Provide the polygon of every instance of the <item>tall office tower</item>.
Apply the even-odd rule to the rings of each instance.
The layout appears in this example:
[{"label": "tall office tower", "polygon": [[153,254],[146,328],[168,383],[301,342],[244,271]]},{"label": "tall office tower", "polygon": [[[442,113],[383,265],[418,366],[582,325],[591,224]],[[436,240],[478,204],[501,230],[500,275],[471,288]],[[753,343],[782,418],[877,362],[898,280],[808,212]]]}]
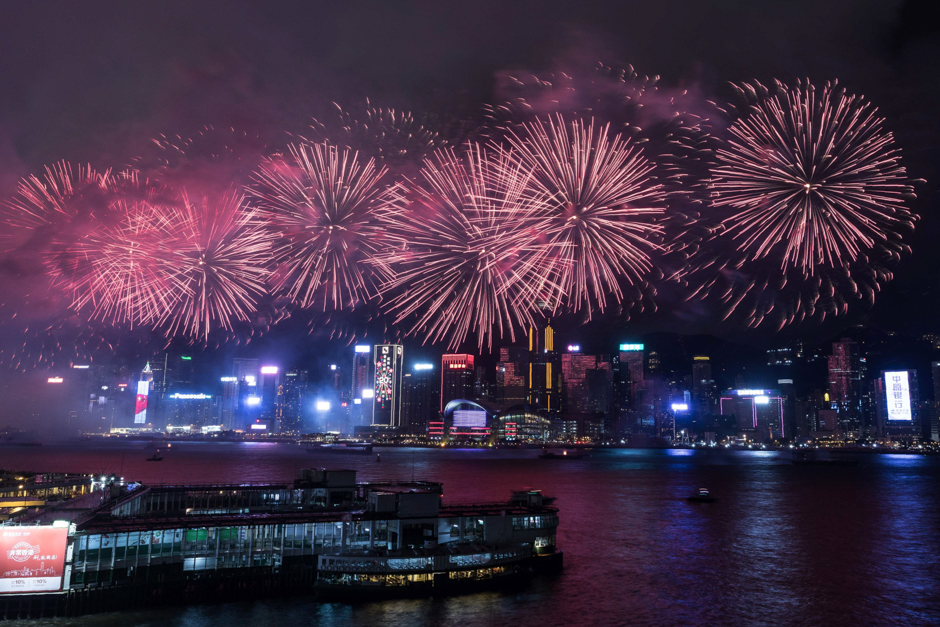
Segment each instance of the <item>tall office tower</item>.
[{"label": "tall office tower", "polygon": [[500,349],[500,359],[496,367],[496,402],[500,407],[505,408],[525,402],[527,394],[528,352],[524,347],[505,347]]},{"label": "tall office tower", "polygon": [[149,362],[145,366],[137,383],[134,423],[136,425],[146,424],[148,420],[147,414],[149,390],[153,379],[153,374]]},{"label": "tall office tower", "polygon": [[651,373],[659,373],[662,368],[660,359],[658,353],[655,351],[650,351],[648,357],[648,371]]},{"label": "tall office tower", "polygon": [[644,362],[645,360],[644,345],[638,343],[620,344],[619,364],[622,372],[625,368],[629,375],[630,402],[635,404],[637,396],[637,391],[644,380]]},{"label": "tall office tower", "polygon": [[783,417],[784,431],[790,439],[794,438],[797,434],[797,403],[794,383],[793,379],[778,379],[777,383],[783,402]]},{"label": "tall office tower", "polygon": [[467,354],[444,354],[442,358],[440,408],[441,412],[450,401],[458,399],[470,400],[474,399],[474,356]]},{"label": "tall office tower", "polygon": [[308,385],[308,370],[294,369],[285,372],[279,384],[276,400],[276,418],[282,432],[296,434],[304,433],[306,427],[304,410],[308,401],[307,395]]},{"label": "tall office tower", "polygon": [[486,367],[482,365],[477,365],[474,370],[474,386],[472,400],[479,401],[491,401],[494,396],[492,388],[493,387],[490,373]]},{"label": "tall office tower", "polygon": [[[898,371],[882,371],[880,377],[875,382],[875,391],[879,429],[881,434],[892,439],[907,440],[924,437],[926,431],[929,435],[929,422],[921,420],[919,390],[916,370],[902,370]],[[923,428],[926,423],[927,429]]]},{"label": "tall office tower", "polygon": [[[607,412],[607,395],[603,382],[610,379],[610,363],[607,355],[589,355],[570,350],[577,347],[571,346],[569,351],[561,355],[563,381],[564,385],[564,397],[563,410],[568,414]],[[601,372],[593,376],[593,388],[588,376],[595,371]],[[598,394],[603,395],[602,399],[597,398]]]},{"label": "tall office tower", "polygon": [[555,349],[554,330],[549,319],[541,331],[535,327],[529,328],[529,370],[527,382],[527,402],[531,405],[553,412],[561,412],[562,382],[561,356]]},{"label": "tall office tower", "polygon": [[278,432],[280,428],[277,418],[277,409],[278,395],[280,384],[280,376],[279,367],[272,365],[262,365],[259,372],[260,376],[258,380],[258,392],[261,398],[260,414],[260,418],[267,427],[269,432]]},{"label": "tall office tower", "polygon": [[861,366],[858,346],[855,342],[848,339],[843,339],[838,342],[833,343],[833,351],[828,359],[829,391],[832,408],[838,410],[840,427],[845,434],[858,434],[861,427],[861,417],[862,389]]},{"label": "tall office tower", "polygon": [[693,356],[691,389],[692,411],[694,416],[699,417],[716,413],[718,402],[718,394],[717,387],[713,378],[711,362],[709,356]]},{"label": "tall office tower", "polygon": [[940,404],[940,361],[935,361],[931,363],[932,383],[934,398],[934,403]]},{"label": "tall office tower", "polygon": [[784,399],[778,390],[748,389],[736,389],[720,396],[720,410],[722,415],[735,415],[738,433],[747,436],[760,442],[769,439],[785,437],[789,437],[784,424]]},{"label": "tall office tower", "polygon": [[374,359],[375,367],[373,409],[373,425],[400,427],[400,401],[402,374],[403,346],[395,344],[385,344],[374,346]]},{"label": "tall office tower", "polygon": [[352,368],[350,374],[351,387],[350,391],[351,397],[350,426],[352,430],[357,426],[364,426],[372,424],[373,420],[371,412],[373,408],[372,396],[373,392],[372,365],[372,348],[367,345],[355,345],[354,348]]},{"label": "tall office tower", "polygon": [[440,391],[436,374],[433,369],[433,365],[428,363],[414,364],[412,371],[404,374],[402,385],[402,396],[401,425],[404,432],[416,435],[425,435],[428,431],[428,426],[439,414],[440,401],[439,397]]},{"label": "tall office tower", "polygon": [[242,427],[236,424],[236,409],[238,397],[238,379],[232,375],[221,377],[222,391],[219,409],[222,429],[226,431],[234,430]]}]

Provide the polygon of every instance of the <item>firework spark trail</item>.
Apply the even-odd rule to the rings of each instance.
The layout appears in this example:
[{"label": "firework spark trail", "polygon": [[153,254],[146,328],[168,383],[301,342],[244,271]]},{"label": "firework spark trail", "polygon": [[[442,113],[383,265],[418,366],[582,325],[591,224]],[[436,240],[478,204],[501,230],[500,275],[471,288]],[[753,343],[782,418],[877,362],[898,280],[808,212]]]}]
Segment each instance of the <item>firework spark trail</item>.
[{"label": "firework spark trail", "polygon": [[110,205],[115,219],[75,243],[70,252],[76,260],[74,275],[68,283],[72,296],[72,308],[78,311],[88,311],[90,318],[118,324],[126,323],[133,327],[153,324],[173,303],[171,275],[163,260],[170,252],[170,241],[175,228],[169,213],[160,203],[139,199],[118,198]]},{"label": "firework spark trail", "polygon": [[77,165],[62,161],[46,168],[43,176],[32,175],[21,181],[14,197],[3,207],[2,216],[5,226],[0,232],[0,245],[5,252],[11,252],[15,247],[28,252],[40,251],[50,272],[56,273],[63,261],[59,256],[72,241],[92,231],[107,219],[109,204],[113,195],[113,178],[110,171],[98,172],[89,166]]},{"label": "firework spark trail", "polygon": [[767,257],[783,244],[779,264],[797,266],[811,276],[819,264],[834,266],[858,259],[862,252],[882,245],[897,256],[900,249],[891,230],[912,225],[912,216],[904,206],[905,197],[912,193],[891,134],[882,130],[883,119],[876,117],[876,109],[858,97],[848,95],[835,84],[827,84],[819,93],[810,85],[786,89],[783,94],[765,99],[729,128],[732,138],[725,149],[719,150],[711,184],[714,194],[713,206],[738,210],[723,221],[730,235],[757,258]]},{"label": "firework spark trail", "polygon": [[364,109],[357,113],[343,108],[338,103],[333,103],[335,118],[322,120],[314,119],[311,128],[313,136],[308,143],[320,143],[324,141],[351,149],[372,157],[385,165],[394,166],[410,163],[420,164],[428,154],[448,143],[439,133],[432,130],[410,112],[389,108],[373,107],[367,99]]},{"label": "firework spark trail", "polygon": [[661,249],[658,242],[663,230],[656,220],[664,214],[665,190],[653,177],[654,164],[645,157],[641,149],[619,136],[610,137],[608,124],[595,129],[593,120],[587,123],[577,120],[567,123],[561,115],[523,125],[523,132],[509,135],[516,159],[533,170],[531,188],[538,197],[545,198],[537,226],[553,253],[548,261],[560,289],[553,305],[558,309],[564,296],[573,312],[584,308],[590,318],[593,308],[604,311],[609,297],[618,303],[624,300],[620,280],[632,285],[642,284],[652,267],[650,254]]},{"label": "firework spark trail", "polygon": [[394,272],[381,288],[388,297],[386,309],[395,315],[395,324],[412,319],[410,334],[421,333],[428,342],[446,341],[451,349],[461,345],[473,329],[480,347],[492,344],[494,337],[515,339],[515,328],[533,325],[533,313],[544,292],[556,293],[545,258],[546,250],[534,233],[534,219],[543,199],[530,193],[532,170],[499,149],[487,152],[473,143],[461,154],[447,148],[438,152],[425,164],[420,182],[409,184],[411,199],[400,193],[398,210],[389,216],[390,230],[402,245],[379,256]]},{"label": "firework spark trail", "polygon": [[390,189],[384,185],[385,168],[377,168],[373,159],[363,162],[355,151],[324,144],[292,145],[289,157],[267,160],[256,175],[257,186],[252,190],[258,201],[261,219],[280,239],[273,252],[279,266],[275,275],[276,287],[307,309],[322,300],[322,309],[351,309],[373,297],[377,288],[373,270],[381,276],[384,270],[382,264],[369,264],[381,247],[384,239],[383,216],[392,197]]},{"label": "firework spark trail", "polygon": [[174,233],[169,245],[169,253],[164,260],[172,277],[173,307],[164,311],[159,323],[168,336],[185,335],[195,339],[207,340],[210,332],[218,329],[233,330],[233,321],[247,321],[265,291],[265,283],[269,275],[272,238],[260,222],[256,210],[247,206],[243,195],[231,190],[217,197],[203,196],[193,201],[184,190],[170,217]]},{"label": "firework spark trail", "polygon": [[774,93],[757,83],[737,87],[750,105],[729,128],[730,139],[718,152],[710,184],[713,208],[726,211],[710,247],[702,249],[727,259],[716,266],[721,273],[701,282],[700,295],[715,294],[727,307],[725,317],[742,314],[753,328],[770,321],[777,329],[810,318],[846,314],[851,299],[863,299],[872,304],[881,285],[893,277],[881,262],[897,260],[909,247],[903,243],[901,232],[912,230],[916,218],[904,205],[913,192],[891,134],[883,130],[883,121],[872,106],[831,83],[818,90],[808,83],[791,88],[778,82]]}]

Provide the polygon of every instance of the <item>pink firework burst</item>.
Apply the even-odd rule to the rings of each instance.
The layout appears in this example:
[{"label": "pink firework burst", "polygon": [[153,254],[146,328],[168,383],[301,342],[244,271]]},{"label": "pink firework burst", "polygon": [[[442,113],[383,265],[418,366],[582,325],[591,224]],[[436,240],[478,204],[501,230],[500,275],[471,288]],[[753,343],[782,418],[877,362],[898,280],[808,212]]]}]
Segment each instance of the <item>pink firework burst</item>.
[{"label": "pink firework burst", "polygon": [[514,328],[533,324],[533,313],[544,294],[558,291],[551,278],[552,265],[546,262],[547,248],[538,240],[535,220],[543,199],[531,193],[532,170],[502,150],[486,151],[472,143],[461,156],[448,148],[437,153],[426,163],[418,182],[399,198],[399,209],[389,215],[390,232],[401,244],[378,258],[394,270],[381,288],[388,299],[387,309],[396,316],[395,323],[410,320],[410,333],[422,335],[429,342],[446,341],[452,349],[463,343],[472,329],[476,334],[479,346],[492,346],[493,337],[514,339]]},{"label": "pink firework burst", "polygon": [[323,310],[352,309],[372,298],[377,290],[373,269],[381,271],[383,266],[372,263],[385,238],[383,216],[393,194],[384,181],[386,168],[378,168],[372,159],[362,160],[356,152],[324,143],[292,145],[289,155],[265,161],[256,175],[255,195],[263,222],[277,237],[274,252],[277,269],[274,276],[275,287],[304,307],[321,306]]},{"label": "pink firework burst", "polygon": [[256,210],[247,205],[242,194],[230,190],[218,196],[203,196],[193,200],[184,190],[171,216],[174,232],[165,261],[172,276],[174,306],[165,312],[160,321],[169,336],[183,335],[196,339],[207,339],[211,331],[219,329],[231,331],[235,321],[247,321],[264,293],[270,270],[272,238],[260,221]]},{"label": "pink firework burst", "polygon": [[516,158],[532,172],[531,191],[541,200],[537,227],[552,253],[548,261],[560,289],[553,307],[560,308],[563,297],[572,311],[584,309],[589,318],[593,309],[603,312],[610,298],[619,303],[623,300],[622,281],[634,286],[643,284],[653,267],[650,254],[661,249],[662,226],[658,222],[665,212],[666,191],[654,178],[654,164],[646,158],[641,149],[618,135],[611,136],[607,124],[595,128],[594,123],[577,120],[569,122],[559,115],[523,125],[523,131],[511,133],[509,140]]}]

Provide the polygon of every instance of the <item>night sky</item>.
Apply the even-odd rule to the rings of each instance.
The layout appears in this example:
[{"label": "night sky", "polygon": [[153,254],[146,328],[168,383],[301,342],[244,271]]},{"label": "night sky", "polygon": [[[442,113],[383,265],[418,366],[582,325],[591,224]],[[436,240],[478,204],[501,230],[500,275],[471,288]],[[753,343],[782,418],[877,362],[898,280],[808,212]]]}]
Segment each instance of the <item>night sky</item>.
[{"label": "night sky", "polygon": [[[8,198],[20,178],[60,159],[120,168],[148,149],[150,138],[162,134],[188,136],[207,124],[236,127],[276,145],[287,141],[287,132],[300,133],[334,101],[352,108],[365,102],[457,118],[478,115],[483,104],[499,99],[499,77],[523,72],[586,71],[599,62],[613,66],[633,65],[639,74],[660,75],[662,89],[688,89],[705,100],[726,98],[728,81],[811,78],[817,84],[836,77],[850,92],[862,94],[879,107],[897,138],[910,178],[922,179],[913,208],[922,217],[912,238],[913,254],[904,259],[872,310],[860,308],[824,328],[801,328],[788,332],[824,339],[857,322],[904,332],[935,331],[940,299],[937,194],[940,169],[938,106],[940,95],[940,29],[928,2],[893,2],[882,0],[693,3],[664,1],[640,3],[576,2],[297,2],[200,2],[54,2],[5,4],[0,22],[0,196]],[[703,313],[699,320],[682,320],[662,311],[637,319],[630,332],[660,331],[709,333],[759,344],[776,341],[765,333],[746,336]],[[619,325],[614,321],[583,333],[604,336]],[[15,300],[8,283],[0,297]],[[289,329],[277,341],[289,341]]]}]

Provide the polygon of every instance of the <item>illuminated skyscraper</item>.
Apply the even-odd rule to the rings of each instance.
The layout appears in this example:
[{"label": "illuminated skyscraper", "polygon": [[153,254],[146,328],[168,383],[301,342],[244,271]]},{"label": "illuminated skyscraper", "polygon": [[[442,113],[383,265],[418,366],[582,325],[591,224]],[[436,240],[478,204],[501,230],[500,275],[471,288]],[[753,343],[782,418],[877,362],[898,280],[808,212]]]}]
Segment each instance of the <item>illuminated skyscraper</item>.
[{"label": "illuminated skyscraper", "polygon": [[278,397],[280,386],[280,371],[277,366],[269,365],[265,365],[260,368],[260,376],[258,384],[258,389],[261,399],[261,407],[260,418],[267,426],[269,432],[278,431],[280,426],[277,420],[277,409]]},{"label": "illuminated skyscraper", "polygon": [[[565,395],[564,411],[568,414],[578,414],[600,412],[606,412],[609,393],[601,389],[605,380],[609,382],[611,367],[608,355],[588,355],[572,349],[578,347],[569,347],[569,351],[561,355],[562,370]],[[603,371],[597,375],[593,372],[597,370]]]},{"label": "illuminated skyscraper", "polygon": [[718,403],[717,387],[713,378],[712,368],[709,356],[693,356],[692,370],[691,395],[692,405],[691,409],[694,416],[699,418],[716,412]]},{"label": "illuminated skyscraper", "polygon": [[497,364],[496,371],[496,403],[504,408],[523,403],[527,400],[528,352],[524,347],[502,347],[500,351],[500,360]]},{"label": "illuminated skyscraper", "polygon": [[402,345],[386,344],[374,346],[374,359],[375,367],[373,409],[373,425],[396,427],[400,426],[400,400],[401,390],[403,349]]},{"label": "illuminated skyscraper", "polygon": [[833,351],[828,359],[829,391],[832,408],[838,410],[840,428],[846,433],[857,433],[861,426],[862,381],[859,349],[857,343],[848,339],[843,339],[833,344]]},{"label": "illuminated skyscraper", "polygon": [[899,371],[882,371],[880,376],[875,382],[875,391],[879,429],[882,435],[896,440],[911,440],[924,437],[926,431],[929,439],[929,423],[926,430],[921,421],[919,390],[916,370],[901,370]]},{"label": "illuminated skyscraper", "polygon": [[293,369],[285,372],[279,384],[276,400],[276,418],[282,432],[293,433],[303,433],[307,425],[304,421],[305,411],[305,403],[309,401],[307,397],[308,375],[308,370]]},{"label": "illuminated skyscraper", "polygon": [[549,319],[541,332],[535,327],[529,328],[529,357],[527,385],[527,403],[554,412],[559,412],[561,408],[562,386],[562,374],[560,354],[556,352],[554,330]]},{"label": "illuminated skyscraper", "polygon": [[437,376],[432,364],[426,363],[420,363],[414,365],[411,371],[404,374],[402,388],[401,428],[404,432],[416,435],[422,435],[428,433],[428,426],[439,414],[439,389]]},{"label": "illuminated skyscraper", "polygon": [[354,430],[355,426],[363,426],[372,424],[372,414],[373,404],[371,396],[372,392],[372,360],[371,347],[367,345],[355,345],[354,348],[352,368],[350,378],[351,382],[350,399],[350,430]]},{"label": "illuminated skyscraper", "polygon": [[474,396],[474,356],[467,354],[444,354],[442,358],[440,407],[441,412],[450,401],[457,399],[472,400]]},{"label": "illuminated skyscraper", "polygon": [[790,437],[785,429],[784,416],[784,399],[778,390],[748,389],[737,389],[722,395],[720,399],[720,414],[725,415],[735,415],[738,433],[761,442],[772,438]]},{"label": "illuminated skyscraper", "polygon": [[142,370],[140,379],[137,383],[137,389],[134,420],[135,425],[146,424],[148,420],[147,414],[149,390],[153,379],[153,374],[149,361]]}]

